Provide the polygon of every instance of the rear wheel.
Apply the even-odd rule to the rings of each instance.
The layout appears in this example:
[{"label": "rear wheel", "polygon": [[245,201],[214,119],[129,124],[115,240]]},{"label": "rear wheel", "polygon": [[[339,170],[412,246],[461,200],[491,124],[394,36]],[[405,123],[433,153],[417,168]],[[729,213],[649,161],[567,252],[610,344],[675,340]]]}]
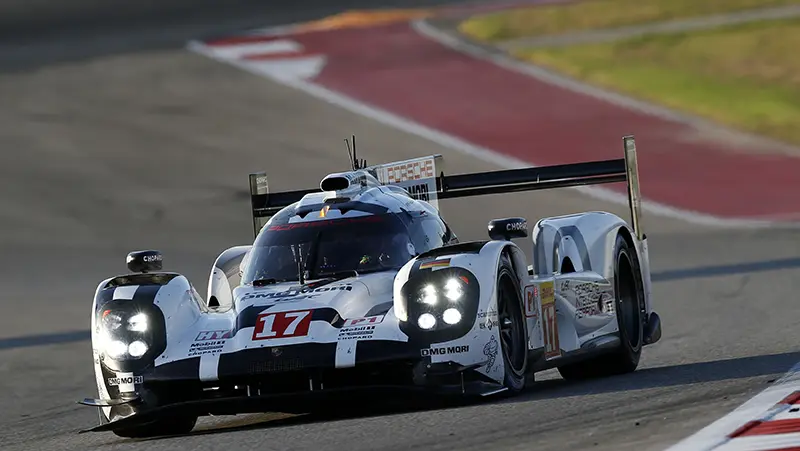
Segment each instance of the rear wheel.
[{"label": "rear wheel", "polygon": [[499,324],[500,346],[504,362],[504,385],[510,393],[517,393],[525,387],[528,356],[526,343],[527,339],[525,327],[525,321],[522,309],[521,289],[518,278],[507,255],[502,255],[497,278],[498,319]]},{"label": "rear wheel", "polygon": [[615,303],[617,322],[619,330],[620,346],[614,352],[584,361],[559,367],[559,372],[564,379],[572,380],[607,376],[632,372],[638,367],[641,353],[643,338],[643,321],[644,291],[636,250],[629,245],[621,233],[617,237],[615,245],[615,290],[616,298]]}]

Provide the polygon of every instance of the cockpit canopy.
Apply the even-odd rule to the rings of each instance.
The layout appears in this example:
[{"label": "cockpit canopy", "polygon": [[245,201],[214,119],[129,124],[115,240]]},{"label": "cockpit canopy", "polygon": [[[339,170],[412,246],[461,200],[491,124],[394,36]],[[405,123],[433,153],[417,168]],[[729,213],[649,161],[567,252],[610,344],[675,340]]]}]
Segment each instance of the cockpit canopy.
[{"label": "cockpit canopy", "polygon": [[415,256],[449,242],[455,241],[455,237],[440,217],[425,211],[404,211],[400,213],[387,212],[376,214],[343,215],[335,219],[320,219],[289,222],[290,217],[297,217],[295,212],[276,215],[261,231],[256,239],[243,274],[242,283],[250,284],[257,280],[298,281],[302,272],[304,281],[334,276],[346,272],[356,271],[360,274],[380,271],[397,270]]}]

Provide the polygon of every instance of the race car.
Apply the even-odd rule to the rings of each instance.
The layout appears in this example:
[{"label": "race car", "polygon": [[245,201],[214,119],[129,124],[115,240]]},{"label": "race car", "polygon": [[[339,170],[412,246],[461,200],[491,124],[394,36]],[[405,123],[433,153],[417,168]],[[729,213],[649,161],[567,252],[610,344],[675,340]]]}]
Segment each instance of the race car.
[{"label": "race car", "polygon": [[[251,206],[255,238],[251,244],[231,247],[220,254],[212,266],[205,298],[182,274],[163,271],[163,255],[157,250],[134,251],[127,255],[128,274],[107,278],[97,286],[91,312],[92,343],[98,398],[80,401],[99,410],[100,424],[90,431],[110,431],[128,438],[190,432],[200,416],[276,411],[298,413],[331,406],[356,393],[420,393],[478,397],[521,392],[537,372],[555,367],[566,380],[634,372],[644,346],[657,342],[662,334],[659,316],[653,311],[647,241],[640,220],[640,194],[634,137],[623,137],[624,158],[564,165],[445,176],[440,154],[368,167],[351,152],[349,170],[325,175],[318,189],[269,193],[266,173],[250,174]],[[488,240],[460,241],[439,210],[439,202],[449,198],[613,182],[627,182],[631,224],[611,213],[594,211],[536,220],[530,232],[533,260],[529,265],[524,252],[513,240],[530,236],[526,217],[497,218],[488,221]]]}]

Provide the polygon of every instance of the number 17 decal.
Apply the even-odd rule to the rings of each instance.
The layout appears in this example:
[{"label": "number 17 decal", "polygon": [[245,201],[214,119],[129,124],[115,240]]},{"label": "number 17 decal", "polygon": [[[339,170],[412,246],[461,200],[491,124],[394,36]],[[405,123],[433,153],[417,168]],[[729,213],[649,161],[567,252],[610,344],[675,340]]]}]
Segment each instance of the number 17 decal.
[{"label": "number 17 decal", "polygon": [[561,355],[559,339],[557,316],[554,293],[554,282],[549,281],[547,282],[542,282],[540,286],[540,301],[543,320],[542,322],[544,335],[545,355],[546,359],[557,357]]},{"label": "number 17 decal", "polygon": [[308,334],[309,329],[312,317],[311,310],[265,313],[258,316],[256,322],[252,339],[257,340],[304,336]]}]

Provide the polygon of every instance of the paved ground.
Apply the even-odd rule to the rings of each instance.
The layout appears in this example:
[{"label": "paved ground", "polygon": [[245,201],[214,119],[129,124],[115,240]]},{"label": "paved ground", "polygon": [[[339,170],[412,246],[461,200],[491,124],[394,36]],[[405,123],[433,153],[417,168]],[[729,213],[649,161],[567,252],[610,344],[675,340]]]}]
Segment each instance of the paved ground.
[{"label": "paved ground", "polygon": [[[136,24],[116,30],[117,49],[100,39],[85,40],[78,34],[64,34],[57,47],[46,45],[6,46],[0,77],[0,218],[2,222],[0,278],[7,313],[0,318],[0,448],[13,450],[108,449],[466,449],[531,449],[659,449],[688,435],[745,400],[800,359],[795,346],[800,334],[795,325],[800,309],[793,298],[800,286],[797,260],[787,260],[781,270],[754,272],[756,262],[795,258],[800,250],[800,233],[791,230],[737,231],[692,227],[678,221],[648,216],[656,295],[665,330],[663,341],[645,352],[642,369],[633,375],[571,385],[552,376],[515,400],[448,409],[326,419],[287,419],[222,432],[213,428],[241,425],[242,419],[205,419],[200,427],[213,432],[140,443],[105,434],[77,435],[75,431],[94,424],[96,413],[73,402],[94,392],[89,342],[78,338],[87,327],[92,293],[100,279],[124,269],[124,254],[132,248],[153,247],[164,249],[167,268],[187,273],[202,293],[212,258],[226,246],[250,240],[246,178],[248,170],[269,169],[272,184],[290,189],[316,185],[321,175],[347,165],[342,137],[355,132],[364,152],[372,162],[440,152],[454,173],[494,167],[270,82],[184,51],[175,30],[214,31],[188,17],[160,34],[145,36]],[[464,239],[482,237],[488,220],[505,214],[550,215],[597,207],[624,214],[616,205],[599,204],[569,190],[448,202],[445,213]],[[260,19],[261,25],[303,15],[290,7]],[[728,263],[727,275],[690,277],[676,269],[703,268],[705,275]],[[41,345],[32,337],[59,333],[60,343]]]}]

